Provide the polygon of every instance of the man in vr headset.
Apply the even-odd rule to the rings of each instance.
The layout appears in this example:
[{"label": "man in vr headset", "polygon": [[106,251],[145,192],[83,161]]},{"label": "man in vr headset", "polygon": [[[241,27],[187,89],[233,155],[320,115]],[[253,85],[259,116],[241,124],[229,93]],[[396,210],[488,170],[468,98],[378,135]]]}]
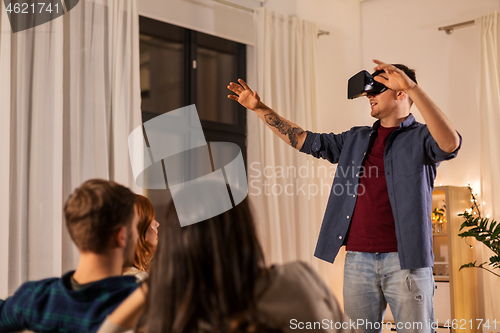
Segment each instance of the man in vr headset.
[{"label": "man in vr headset", "polygon": [[[239,80],[239,84],[232,83],[227,87],[236,94],[229,97],[255,112],[278,136],[297,150],[338,164],[336,175],[324,217],[314,256],[332,263],[344,244],[347,250],[344,271],[344,306],[346,314],[354,321],[364,324],[359,327],[363,332],[381,332],[381,323],[388,302],[391,308],[399,332],[433,332],[430,323],[434,322],[433,304],[434,284],[432,269],[434,263],[431,221],[432,191],[437,167],[440,162],[456,157],[461,145],[461,138],[447,117],[417,84],[414,71],[403,65],[392,65],[375,60],[375,72],[371,75],[364,70],[349,79],[348,98],[366,96],[370,104],[371,115],[378,120],[371,126],[354,127],[340,134],[326,133],[314,133],[303,129],[280,116],[260,101],[258,94],[252,91],[244,81]],[[418,123],[409,111],[414,102],[427,124]],[[339,196],[332,190],[340,186],[347,188],[357,187],[356,194],[345,190]]]}]

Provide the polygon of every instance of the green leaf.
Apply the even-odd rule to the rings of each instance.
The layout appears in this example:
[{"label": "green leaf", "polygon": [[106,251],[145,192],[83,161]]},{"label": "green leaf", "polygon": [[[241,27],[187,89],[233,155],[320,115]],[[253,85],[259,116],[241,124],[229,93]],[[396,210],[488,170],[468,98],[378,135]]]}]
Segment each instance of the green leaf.
[{"label": "green leaf", "polygon": [[498,224],[492,234],[492,238],[496,238],[499,237],[500,233],[500,223],[499,226]]},{"label": "green leaf", "polygon": [[475,262],[471,262],[463,265],[459,268],[459,271],[463,269],[464,268],[468,268],[477,267],[476,265],[476,261],[473,261]]},{"label": "green leaf", "polygon": [[495,255],[490,257],[488,262],[484,262],[478,265],[476,261],[462,265],[459,269],[475,267],[484,269],[498,276],[498,275],[484,266],[488,266],[494,269],[500,269],[500,223],[497,222],[488,218],[479,218],[481,217],[469,213],[466,211],[463,213],[458,215],[463,217],[464,219],[459,231],[458,236],[462,238],[471,237],[475,238],[479,242],[483,243],[487,247],[493,251]]}]

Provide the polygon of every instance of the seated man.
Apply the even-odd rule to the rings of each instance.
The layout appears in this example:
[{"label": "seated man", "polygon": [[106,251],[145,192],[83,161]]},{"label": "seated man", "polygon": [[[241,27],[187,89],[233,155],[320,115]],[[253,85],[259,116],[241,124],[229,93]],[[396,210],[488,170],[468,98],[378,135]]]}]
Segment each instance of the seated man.
[{"label": "seated man", "polygon": [[80,253],[80,258],[76,271],[68,272],[60,278],[52,278],[24,283],[13,295],[5,300],[0,300],[0,332],[9,332],[27,329],[39,332],[93,332],[97,330],[106,317],[130,294],[138,287],[133,276],[121,276],[122,268],[133,264],[135,245],[138,237],[137,224],[139,219],[136,204],[136,195],[127,188],[111,181],[95,179],[87,181],[74,191],[65,204],[64,211],[67,228]]}]

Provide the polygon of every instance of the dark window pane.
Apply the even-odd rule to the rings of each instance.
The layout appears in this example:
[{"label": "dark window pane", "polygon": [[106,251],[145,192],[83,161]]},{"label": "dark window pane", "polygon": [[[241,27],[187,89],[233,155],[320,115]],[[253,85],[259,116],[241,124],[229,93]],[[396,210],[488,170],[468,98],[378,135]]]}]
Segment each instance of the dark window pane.
[{"label": "dark window pane", "polygon": [[[226,98],[230,91],[225,88],[230,81],[235,81],[238,77],[245,78],[245,49],[244,45],[144,17],[140,17],[140,82],[142,97],[142,111],[143,123],[161,114],[180,108],[192,103],[196,104],[207,141],[223,141],[237,143],[241,148],[246,163],[245,130],[246,121],[244,109],[237,103]],[[164,223],[167,204],[172,198],[169,190],[155,190],[147,189],[147,195],[154,205],[157,219],[160,223]],[[193,68],[193,59],[196,59],[196,69]]]},{"label": "dark window pane", "polygon": [[[143,123],[159,115],[185,106],[185,66],[184,62],[185,50],[185,30],[179,27],[140,16],[140,81],[142,100],[141,104]],[[151,201],[155,209],[156,220],[161,224],[165,222],[167,206],[172,199],[170,190],[158,190],[146,189],[146,195]]]},{"label": "dark window pane", "polygon": [[140,38],[140,74],[142,103],[141,110],[159,114],[167,112],[184,106],[184,45],[179,42],[166,40],[142,34]]},{"label": "dark window pane", "polygon": [[236,43],[212,36],[200,33],[198,33],[197,38],[198,43],[197,48],[197,108],[201,119],[228,124],[238,125],[237,103],[227,98],[230,91],[225,88],[229,82],[237,80],[237,62]]}]

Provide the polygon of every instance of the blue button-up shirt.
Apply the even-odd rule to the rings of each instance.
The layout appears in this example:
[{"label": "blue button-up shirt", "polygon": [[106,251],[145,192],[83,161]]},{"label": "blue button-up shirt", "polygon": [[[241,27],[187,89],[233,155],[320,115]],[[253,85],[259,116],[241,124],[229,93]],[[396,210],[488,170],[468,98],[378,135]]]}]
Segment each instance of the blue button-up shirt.
[{"label": "blue button-up shirt", "polygon": [[[452,159],[456,156],[461,145],[452,153],[443,152],[431,135],[426,125],[417,122],[411,113],[388,138],[384,155],[385,176],[391,206],[394,217],[397,242],[401,269],[413,269],[433,266],[434,261],[431,218],[433,186],[437,167],[441,161]],[[372,126],[354,127],[340,134],[307,132],[307,137],[300,151],[338,164],[315,251],[315,256],[329,262],[333,262],[347,235],[358,195],[362,195],[362,188],[357,189],[365,157],[370,143],[375,137],[380,121],[376,121]]]}]

